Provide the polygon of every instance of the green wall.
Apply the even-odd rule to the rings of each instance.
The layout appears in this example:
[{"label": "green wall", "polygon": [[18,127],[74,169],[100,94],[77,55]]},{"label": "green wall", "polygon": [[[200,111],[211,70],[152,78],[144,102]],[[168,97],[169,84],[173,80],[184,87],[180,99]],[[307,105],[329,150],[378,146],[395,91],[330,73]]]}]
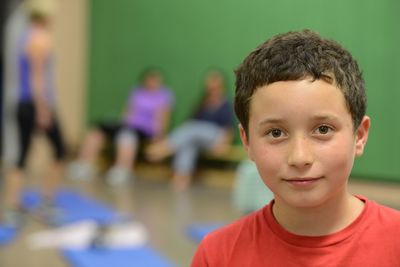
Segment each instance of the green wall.
[{"label": "green wall", "polygon": [[177,0],[91,0],[90,43],[88,109],[88,121],[111,118],[119,118],[129,90],[137,81],[138,75],[143,68],[149,66],[158,66],[165,71],[167,83],[176,94],[176,107],[173,120],[173,126],[184,120],[193,105],[197,100],[201,91],[202,78],[206,69],[215,65],[227,73],[229,84],[229,95],[233,96],[234,70],[245,56],[260,43],[277,33],[306,28],[310,28],[319,32],[324,36],[335,39],[349,49],[358,60],[365,76],[369,100],[368,113],[372,119],[372,127],[366,152],[364,156],[356,161],[353,175],[369,178],[378,178],[400,181],[400,124],[397,120],[400,110],[400,92],[397,80],[400,76],[400,15],[400,0],[338,0],[334,1],[320,0],[283,0],[279,1],[257,0],[242,1],[238,0],[203,0],[199,1]]}]

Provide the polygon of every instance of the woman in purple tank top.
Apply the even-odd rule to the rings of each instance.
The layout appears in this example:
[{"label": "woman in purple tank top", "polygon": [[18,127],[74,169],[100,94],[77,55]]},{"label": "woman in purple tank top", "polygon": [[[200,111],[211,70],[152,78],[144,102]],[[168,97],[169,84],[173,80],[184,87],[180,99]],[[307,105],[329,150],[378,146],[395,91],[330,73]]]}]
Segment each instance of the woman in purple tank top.
[{"label": "woman in purple tank top", "polygon": [[68,177],[78,179],[89,179],[93,177],[95,173],[95,161],[107,138],[116,144],[116,158],[114,164],[106,173],[106,181],[111,185],[121,185],[133,180],[134,176],[133,169],[137,153],[141,145],[145,142],[151,142],[164,136],[169,123],[170,113],[173,102],[173,96],[170,90],[166,88],[162,85],[162,78],[159,72],[153,69],[145,72],[142,83],[139,87],[133,89],[127,102],[127,107],[121,123],[99,123],[97,127],[89,132],[85,139],[78,156],[77,160],[71,163],[68,169]]}]

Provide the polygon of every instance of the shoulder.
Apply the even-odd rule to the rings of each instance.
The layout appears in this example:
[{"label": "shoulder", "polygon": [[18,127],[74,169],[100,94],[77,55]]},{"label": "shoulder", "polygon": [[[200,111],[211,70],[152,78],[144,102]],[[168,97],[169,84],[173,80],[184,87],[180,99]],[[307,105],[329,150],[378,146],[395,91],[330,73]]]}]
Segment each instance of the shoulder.
[{"label": "shoulder", "polygon": [[[368,226],[369,230],[376,233],[378,235],[383,237],[384,236],[391,239],[395,235],[400,235],[400,211],[377,203],[369,200],[371,206],[370,219]],[[397,240],[398,244],[400,245],[400,239]]]},{"label": "shoulder", "polygon": [[226,117],[227,115],[230,120],[231,118],[229,117],[233,117],[233,106],[231,102],[227,99],[224,99],[224,100],[221,106],[220,105],[220,110],[223,112]]},{"label": "shoulder", "polygon": [[135,87],[131,89],[130,95],[131,97],[135,97],[139,95],[143,94],[144,89],[140,87]]},{"label": "shoulder", "polygon": [[160,90],[161,94],[162,94],[170,98],[173,97],[173,93],[171,89],[166,87],[162,87]]},{"label": "shoulder", "polygon": [[173,104],[174,100],[174,95],[170,89],[165,87],[164,87],[160,89],[160,93],[159,95],[161,99],[165,104],[169,105]]},{"label": "shoulder", "polygon": [[400,232],[400,211],[374,202],[372,202],[372,204],[376,210],[376,219],[380,221],[381,223],[390,224],[398,227]]},{"label": "shoulder", "polygon": [[225,98],[223,101],[222,107],[228,109],[228,108],[232,108],[233,106],[231,102],[228,98]]},{"label": "shoulder", "polygon": [[173,93],[171,89],[166,87],[161,88],[160,90],[162,93],[163,94],[169,97],[172,97],[173,95]]}]

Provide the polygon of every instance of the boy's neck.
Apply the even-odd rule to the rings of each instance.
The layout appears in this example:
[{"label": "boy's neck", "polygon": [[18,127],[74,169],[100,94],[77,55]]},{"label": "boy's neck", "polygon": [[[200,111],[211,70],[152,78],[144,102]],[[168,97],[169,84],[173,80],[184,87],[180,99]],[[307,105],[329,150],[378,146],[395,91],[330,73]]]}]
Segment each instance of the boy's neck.
[{"label": "boy's neck", "polygon": [[362,201],[345,191],[341,195],[336,197],[317,207],[309,208],[299,208],[288,205],[282,199],[276,198],[273,208],[273,213],[278,223],[288,231],[295,234],[305,236],[322,236],[331,234],[340,231],[352,223],[361,213],[364,207],[364,203]]}]

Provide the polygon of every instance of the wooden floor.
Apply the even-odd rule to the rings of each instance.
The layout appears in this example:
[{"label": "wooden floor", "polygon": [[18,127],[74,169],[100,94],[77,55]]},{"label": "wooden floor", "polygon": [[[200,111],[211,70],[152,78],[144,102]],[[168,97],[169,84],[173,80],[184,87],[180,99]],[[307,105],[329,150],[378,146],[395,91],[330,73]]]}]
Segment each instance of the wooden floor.
[{"label": "wooden floor", "polygon": [[[168,179],[168,171],[162,168],[150,168],[146,166],[140,166],[137,172],[138,177],[134,185],[117,189],[108,187],[100,177],[95,181],[79,183],[66,182],[66,186],[79,188],[97,199],[111,204],[118,210],[132,214],[134,218],[143,223],[149,231],[150,245],[178,266],[189,266],[193,254],[197,245],[185,236],[185,229],[189,224],[197,222],[229,222],[240,216],[233,206],[231,200],[231,189],[233,178],[233,171],[210,170],[199,172],[194,184],[187,192],[177,194],[169,190]],[[43,225],[30,219],[27,225],[20,234],[17,240],[11,244],[0,248],[0,267],[42,267],[46,266],[57,267],[64,267],[69,266],[63,259],[58,251],[51,249],[33,250],[29,246],[27,240],[31,234],[47,228]],[[349,181],[352,193],[364,195],[381,203],[400,209],[400,184],[394,184],[373,182],[356,179]]]}]

